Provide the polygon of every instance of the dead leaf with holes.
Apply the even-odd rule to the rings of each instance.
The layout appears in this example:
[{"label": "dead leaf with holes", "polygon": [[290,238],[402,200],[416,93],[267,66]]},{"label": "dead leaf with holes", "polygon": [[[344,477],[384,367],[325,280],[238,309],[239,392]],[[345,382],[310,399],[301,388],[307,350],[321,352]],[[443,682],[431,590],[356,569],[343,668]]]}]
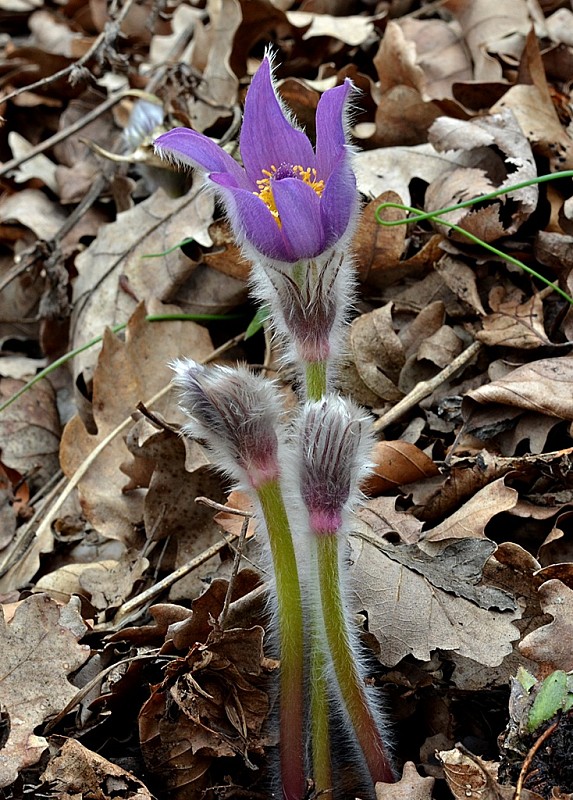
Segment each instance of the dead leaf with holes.
[{"label": "dead leaf with holes", "polygon": [[1,751],[0,766],[0,787],[5,787],[16,781],[19,771],[37,763],[48,744],[45,738],[34,733],[35,729],[49,716],[62,710],[75,696],[77,691],[68,680],[68,675],[79,668],[89,657],[90,647],[77,644],[87,629],[77,609],[77,600],[62,608],[45,595],[33,595],[16,605],[11,621],[7,622],[5,607],[0,619],[0,647],[2,654],[0,670],[0,704],[8,720],[8,737]]},{"label": "dead leaf with holes", "polygon": [[[438,152],[461,151],[470,155],[466,167],[453,170],[446,176],[432,182],[426,192],[424,207],[426,212],[431,212],[537,177],[537,169],[529,143],[512,112],[506,109],[496,114],[467,121],[442,116],[434,122],[429,133],[430,142]],[[531,185],[490,201],[485,205],[459,209],[440,215],[444,222],[434,222],[438,231],[443,232],[459,241],[466,241],[464,236],[448,227],[448,222],[455,224],[487,243],[517,231],[535,210],[539,194],[538,185]]]},{"label": "dead leaf with holes", "polygon": [[[484,760],[467,752],[463,752],[457,748],[448,751],[442,751],[436,754],[443,767],[446,780],[449,788],[456,800],[513,800],[515,793],[515,787],[500,785],[497,780],[498,763]],[[537,793],[523,789],[520,796],[522,800],[542,800]]]}]

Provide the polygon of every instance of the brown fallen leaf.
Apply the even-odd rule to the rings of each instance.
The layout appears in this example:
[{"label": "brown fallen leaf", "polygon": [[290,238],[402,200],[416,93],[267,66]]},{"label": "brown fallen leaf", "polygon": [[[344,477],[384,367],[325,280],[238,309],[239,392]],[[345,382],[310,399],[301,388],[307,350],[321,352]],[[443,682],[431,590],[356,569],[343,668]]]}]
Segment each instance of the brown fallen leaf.
[{"label": "brown fallen leaf", "polygon": [[[199,798],[207,780],[205,773],[219,758],[239,755],[250,766],[250,755],[262,753],[271,740],[262,730],[269,710],[269,697],[262,687],[265,680],[262,649],[263,629],[257,626],[249,629],[212,630],[205,645],[194,644],[186,657],[174,663],[162,684],[153,688],[151,696],[143,706],[139,718],[141,749],[148,768],[172,792],[184,790],[187,798]],[[232,769],[232,762],[226,761],[225,770]]]},{"label": "brown fallen leaf", "polygon": [[361,488],[365,493],[372,496],[426,477],[431,477],[439,474],[439,470],[435,463],[426,454],[413,444],[398,440],[377,442],[375,446],[371,457],[374,465],[372,474]]},{"label": "brown fallen leaf", "polygon": [[535,153],[548,158],[551,166],[551,171],[569,169],[573,168],[573,141],[560,120],[555,107],[542,62],[536,32],[532,29],[528,32],[520,66],[523,78],[520,82],[510,88],[491,109],[491,114],[506,109],[511,109],[525,135],[531,143]]},{"label": "brown fallen leaf", "polygon": [[60,800],[75,800],[75,798],[98,798],[98,800],[111,800],[119,797],[123,800],[153,800],[153,796],[143,783],[130,773],[120,767],[88,749],[77,740],[60,737],[52,737],[52,745],[60,745],[60,750],[50,761],[42,775],[42,780],[49,784],[51,792],[57,792]]},{"label": "brown fallen leaf", "polygon": [[488,51],[494,42],[499,42],[517,33],[528,34],[531,24],[526,1],[518,0],[507,7],[499,5],[499,0],[446,0],[445,6],[455,17],[461,27],[464,40],[470,51],[474,68],[473,81],[498,81],[502,76],[502,69],[498,59],[490,55]]},{"label": "brown fallen leaf", "polygon": [[462,413],[466,422],[471,418],[472,412],[477,406],[496,403],[510,406],[516,409],[532,411],[565,420],[573,421],[573,357],[557,357],[532,362],[516,368],[504,377],[468,392],[462,404]]},{"label": "brown fallen leaf", "polygon": [[[433,211],[536,177],[537,170],[530,145],[511,110],[503,110],[497,114],[466,121],[445,117],[437,118],[429,132],[430,143],[439,151],[462,151],[468,153],[467,167],[454,170],[445,177],[434,181],[427,189],[424,206],[426,211]],[[483,240],[489,242],[516,231],[536,209],[539,191],[535,184],[488,202],[487,206],[458,209],[443,215],[444,223],[436,222],[437,229],[463,242],[464,236],[448,229],[448,220]]]},{"label": "brown fallen leaf", "polygon": [[[443,751],[436,754],[443,767],[448,786],[456,800],[512,800],[515,796],[515,788],[511,786],[501,786],[497,780],[498,763],[484,760],[467,752],[462,752],[459,748],[448,751]],[[541,800],[539,794],[523,789],[520,795],[523,800]]]},{"label": "brown fallen leaf", "polygon": [[[46,378],[33,386],[0,414],[0,435],[2,459],[6,465],[26,475],[32,486],[38,488],[46,483],[58,470],[58,450],[61,432],[60,421],[56,401],[56,395],[51,383]],[[0,398],[4,400],[12,396],[22,386],[24,382],[7,379],[0,379]]]},{"label": "brown fallen leaf", "polygon": [[393,785],[377,783],[375,788],[376,794],[376,800],[431,800],[435,779],[432,777],[423,777],[419,775],[413,762],[407,762],[404,764],[402,777]]},{"label": "brown fallen leaf", "polygon": [[77,691],[68,680],[68,675],[79,668],[89,656],[90,647],[77,644],[87,629],[78,611],[78,602],[74,600],[62,608],[45,595],[32,595],[17,605],[11,620],[8,624],[3,613],[0,619],[0,638],[2,657],[0,672],[0,703],[8,720],[8,737],[3,745],[0,763],[0,788],[15,782],[19,771],[37,763],[48,744],[45,738],[33,732],[47,717],[60,711],[75,697]]},{"label": "brown fallen leaf", "polygon": [[[215,200],[206,192],[193,191],[180,198],[172,199],[160,190],[149,198],[131,209],[118,215],[117,221],[101,227],[95,240],[76,260],[78,276],[74,282],[73,311],[70,335],[71,347],[77,347],[102,334],[106,327],[127,322],[139,301],[169,301],[174,291],[197,266],[177,248],[171,249],[185,238],[192,237],[200,244],[211,246],[211,241],[207,232],[212,219]],[[74,359],[74,377],[94,365],[98,352],[91,348]],[[155,253],[158,257],[144,258]]]},{"label": "brown fallen leaf", "polygon": [[386,666],[393,666],[408,654],[422,660],[429,660],[433,649],[451,650],[483,664],[495,666],[513,651],[511,643],[520,636],[513,622],[520,617],[520,612],[509,594],[490,586],[478,586],[484,564],[495,549],[495,544],[487,540],[463,539],[434,550],[428,555],[415,545],[392,545],[365,529],[351,538],[352,555],[349,576],[352,592],[352,606],[356,611],[367,610],[370,630],[380,642],[380,659]]},{"label": "brown fallen leaf", "polygon": [[449,516],[440,524],[425,533],[423,537],[423,542],[435,542],[452,539],[472,537],[479,538],[485,537],[485,527],[496,515],[514,507],[518,498],[518,492],[514,489],[505,485],[503,477],[492,482],[480,490],[460,508]]},{"label": "brown fallen leaf", "polygon": [[543,321],[543,297],[538,293],[521,303],[521,293],[516,291],[511,292],[502,286],[496,286],[490,291],[489,304],[494,313],[485,316],[482,321],[483,329],[476,333],[476,338],[487,345],[513,347],[521,349],[532,349],[545,345],[551,344],[545,332]]},{"label": "brown fallen leaf", "polygon": [[541,605],[544,612],[552,616],[553,620],[528,634],[519,644],[519,649],[522,654],[541,665],[546,674],[554,670],[560,670],[569,671],[573,669],[573,652],[570,644],[573,639],[573,590],[557,579],[547,581],[540,586],[539,591]]},{"label": "brown fallen leaf", "polygon": [[[206,357],[212,350],[209,334],[205,329],[190,321],[147,322],[145,308],[140,305],[128,324],[126,342],[107,330],[94,376],[93,409],[97,432],[91,435],[78,415],[72,418],[63,432],[60,454],[62,469],[70,477],[101,441],[123,421],[133,413],[140,401],[145,401],[169,383],[172,374],[167,364],[178,355],[190,356],[198,360]],[[85,516],[102,535],[128,543],[134,538],[134,525],[143,520],[144,495],[140,492],[123,493],[120,466],[131,459],[123,436],[116,436],[103,451],[79,484],[79,491]],[[175,398],[165,397],[153,408],[160,413],[168,413],[169,418],[177,418]]]}]

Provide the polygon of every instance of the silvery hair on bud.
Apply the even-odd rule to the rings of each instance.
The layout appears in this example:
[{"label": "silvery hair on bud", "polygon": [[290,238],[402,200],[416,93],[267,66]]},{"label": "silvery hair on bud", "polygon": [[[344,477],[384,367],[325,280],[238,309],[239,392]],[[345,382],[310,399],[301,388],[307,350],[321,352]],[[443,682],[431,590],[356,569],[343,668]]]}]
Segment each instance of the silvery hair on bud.
[{"label": "silvery hair on bud", "polygon": [[327,513],[338,513],[341,517],[341,525],[348,524],[348,514],[354,509],[361,498],[360,484],[370,471],[372,450],[374,443],[371,428],[371,418],[358,406],[350,400],[340,396],[330,395],[317,402],[307,402],[302,409],[296,431],[298,453],[299,487],[305,505],[309,511],[322,509]]},{"label": "silvery hair on bud", "polygon": [[278,447],[277,431],[281,430],[282,402],[275,383],[255,374],[246,367],[204,366],[189,359],[179,359],[170,364],[176,374],[173,383],[180,391],[180,407],[191,419],[183,428],[184,434],[203,440],[213,455],[216,465],[245,488],[253,485],[248,470],[263,470],[277,461]]}]

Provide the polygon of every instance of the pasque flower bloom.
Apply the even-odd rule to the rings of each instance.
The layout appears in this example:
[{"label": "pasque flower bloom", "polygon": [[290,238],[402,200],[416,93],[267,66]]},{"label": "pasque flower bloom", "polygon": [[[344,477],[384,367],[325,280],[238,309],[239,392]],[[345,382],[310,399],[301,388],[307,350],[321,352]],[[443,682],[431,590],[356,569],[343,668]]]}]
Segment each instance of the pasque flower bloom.
[{"label": "pasque flower bloom", "polygon": [[348,79],[341,85],[326,91],[319,100],[316,116],[316,152],[303,131],[297,128],[278,98],[273,80],[270,58],[267,54],[253,79],[247,95],[240,139],[240,148],[244,169],[208,136],[186,128],[176,128],[158,137],[154,144],[159,154],[178,163],[188,164],[207,174],[207,180],[223,201],[235,235],[253,261],[259,256],[291,263],[314,258],[333,247],[352,230],[358,207],[355,178],[350,161],[350,151],[346,138],[346,110],[353,85]]}]

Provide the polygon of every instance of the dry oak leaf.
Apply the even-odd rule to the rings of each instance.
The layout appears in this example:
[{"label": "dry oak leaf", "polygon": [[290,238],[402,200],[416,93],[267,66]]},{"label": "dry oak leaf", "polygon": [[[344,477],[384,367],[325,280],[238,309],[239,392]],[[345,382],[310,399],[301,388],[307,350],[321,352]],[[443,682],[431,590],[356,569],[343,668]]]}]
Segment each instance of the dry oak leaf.
[{"label": "dry oak leaf", "polygon": [[376,794],[376,800],[431,800],[435,779],[429,776],[425,777],[421,777],[417,771],[413,762],[405,762],[402,776],[398,782],[394,784],[388,784],[378,783],[375,788]]},{"label": "dry oak leaf", "polygon": [[373,465],[372,473],[361,488],[367,495],[375,495],[406,484],[425,478],[432,477],[439,474],[439,469],[430,457],[412,443],[400,440],[377,442],[371,454]]},{"label": "dry oak leaf", "polygon": [[[0,415],[0,448],[3,462],[6,466],[17,470],[23,474],[28,473],[33,487],[40,488],[58,471],[58,451],[61,429],[54,388],[48,380],[44,379],[34,385]],[[9,379],[0,379],[0,401],[10,397],[23,386],[22,382]]]},{"label": "dry oak leaf", "polygon": [[[515,788],[511,786],[502,786],[497,782],[498,763],[487,761],[455,748],[451,750],[438,752],[437,756],[443,767],[448,786],[456,800],[513,800],[515,793]],[[534,792],[523,789],[520,796],[522,800],[541,800],[540,796]]]},{"label": "dry oak leaf", "polygon": [[[430,142],[438,152],[465,152],[468,156],[467,167],[454,170],[444,178],[436,179],[427,189],[424,206],[426,211],[435,211],[498,189],[502,189],[537,176],[537,170],[530,145],[511,110],[505,109],[496,114],[467,121],[440,116],[433,124],[429,132]],[[539,194],[537,184],[508,193],[507,197],[497,198],[484,207],[459,209],[442,215],[444,223],[436,223],[437,231],[448,231],[448,221],[457,224],[485,241],[492,241],[517,230],[536,208]],[[452,233],[452,238],[466,239],[462,234]]]},{"label": "dry oak leaf", "polygon": [[518,492],[514,489],[505,485],[503,476],[480,490],[464,503],[462,507],[447,517],[444,521],[427,532],[423,537],[424,542],[435,542],[460,538],[478,538],[485,537],[485,527],[495,515],[513,508],[518,500]]},{"label": "dry oak leaf", "polygon": [[482,320],[483,330],[476,333],[476,338],[486,345],[512,347],[523,349],[532,349],[545,345],[551,344],[545,332],[543,321],[543,300],[538,292],[524,302],[520,302],[520,298],[513,293],[508,297],[503,286],[496,286],[490,291],[489,304],[494,313],[488,315]]},{"label": "dry oak leaf", "polygon": [[34,730],[49,716],[62,710],[75,696],[78,691],[68,682],[68,675],[79,668],[89,656],[90,647],[77,644],[87,629],[77,609],[79,603],[75,600],[61,607],[45,595],[33,595],[18,604],[10,623],[6,622],[4,611],[0,617],[0,650],[2,654],[0,669],[0,705],[8,719],[8,737],[0,753],[0,787],[8,786],[15,781],[20,770],[30,767],[38,761],[47,746],[46,738],[34,734]]},{"label": "dry oak leaf", "polygon": [[570,644],[573,640],[573,590],[568,587],[560,580],[552,579],[542,584],[539,589],[540,601],[543,611],[553,616],[553,620],[549,623],[528,634],[519,645],[520,652],[527,657],[546,667],[547,671],[560,670],[568,671],[573,670],[573,650]]},{"label": "dry oak leaf", "polygon": [[573,421],[573,357],[557,357],[533,362],[517,368],[498,380],[489,383],[467,393],[462,405],[462,412],[464,420],[468,421],[475,404],[489,404],[496,403],[511,406],[515,408],[536,412],[568,421]]},{"label": "dry oak leaf", "polygon": [[474,67],[473,81],[498,81],[502,76],[502,67],[500,61],[488,52],[496,44],[496,50],[501,48],[496,43],[509,39],[516,34],[527,34],[532,25],[525,0],[517,0],[509,4],[500,4],[499,0],[447,0],[444,5],[453,14],[460,25],[465,42],[471,54]]},{"label": "dry oak leaf", "polygon": [[[66,739],[63,743],[59,754],[52,758],[42,776],[42,780],[50,784],[50,790],[57,793],[58,800],[76,800],[76,798],[93,798],[99,800],[109,800],[121,798],[121,800],[153,800],[153,796],[149,791],[135,776],[85,747],[79,742],[73,739]],[[53,737],[57,741],[61,737]]]},{"label": "dry oak leaf", "polygon": [[[176,290],[197,266],[183,254],[179,248],[171,249],[185,238],[191,237],[201,245],[211,246],[208,228],[212,221],[215,200],[209,193],[193,191],[178,199],[169,198],[161,189],[146,200],[117,216],[117,220],[101,227],[96,238],[87,249],[76,258],[77,277],[74,282],[72,323],[70,332],[71,346],[75,348],[100,335],[105,327],[125,322],[133,312],[138,300],[147,302],[152,298],[169,302]],[[74,378],[85,369],[94,367],[97,352],[94,347],[89,349],[74,359]],[[164,254],[155,258],[144,258],[155,254]]]},{"label": "dry oak leaf", "polygon": [[[62,468],[67,476],[71,476],[105,437],[134,412],[139,402],[147,400],[169,383],[172,373],[167,364],[175,357],[185,355],[200,361],[213,351],[207,330],[190,321],[147,322],[144,306],[140,305],[128,323],[125,343],[111,332],[106,331],[93,382],[93,411],[97,434],[90,433],[78,415],[74,416],[65,429],[62,438],[60,454]],[[84,515],[101,534],[126,543],[133,537],[134,525],[142,522],[144,511],[144,497],[141,491],[123,492],[120,465],[130,460],[130,454],[122,436],[116,436],[100,454],[79,483],[79,489]],[[153,410],[172,418],[177,418],[176,398],[166,397],[154,405]],[[167,313],[175,309],[166,305],[162,312]]]},{"label": "dry oak leaf", "polygon": [[380,642],[380,658],[386,666],[394,666],[407,654],[421,660],[430,660],[431,652],[437,649],[452,650],[485,665],[496,666],[512,651],[511,641],[519,638],[519,632],[512,623],[521,616],[517,605],[509,594],[494,587],[478,585],[484,564],[496,548],[492,541],[471,539],[458,540],[440,549],[434,548],[435,555],[429,555],[415,545],[392,545],[368,531],[352,536],[349,576],[353,595],[352,606],[355,611],[367,611],[370,631]]}]

